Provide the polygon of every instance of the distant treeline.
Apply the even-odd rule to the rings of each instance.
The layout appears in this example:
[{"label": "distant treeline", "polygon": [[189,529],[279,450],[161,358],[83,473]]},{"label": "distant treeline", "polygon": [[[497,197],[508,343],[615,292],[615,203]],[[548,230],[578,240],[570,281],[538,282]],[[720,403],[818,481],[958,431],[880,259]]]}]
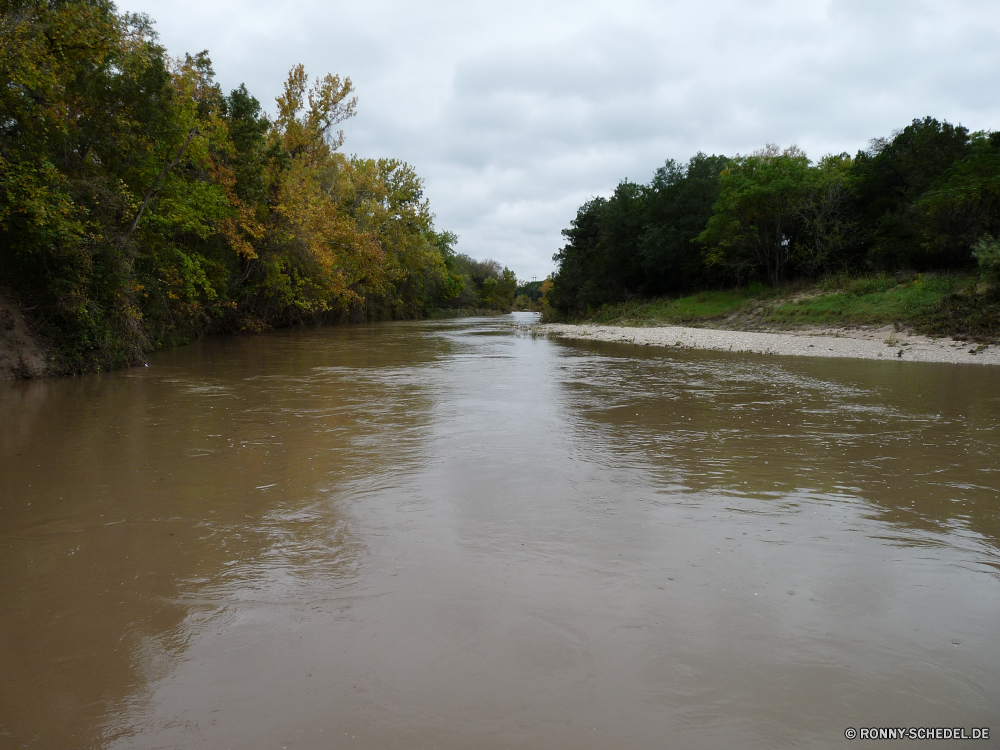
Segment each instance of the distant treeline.
[{"label": "distant treeline", "polygon": [[0,4],[0,285],[20,302],[37,330],[56,344],[64,371],[137,364],[149,349],[217,331],[255,331],[302,321],[421,317],[434,307],[510,308],[517,283],[513,273],[492,261],[479,262],[454,252],[455,234],[435,230],[421,180],[410,165],[397,160],[348,157],[338,152],[344,141],[337,125],[355,114],[351,79],[328,75],[311,83],[301,65],[290,71],[272,120],[243,85],[226,95],[216,82],[207,52],[174,60],[159,46],[148,17],[118,12],[109,0],[17,0]]},{"label": "distant treeline", "polygon": [[541,281],[537,281],[526,282],[516,288],[515,293],[515,298],[513,304],[515,309],[524,310],[538,311],[542,310],[542,301],[545,294],[551,286],[551,279],[546,279]]},{"label": "distant treeline", "polygon": [[930,118],[916,120],[889,139],[879,139],[852,158],[848,153],[827,156],[814,164],[796,146],[783,150],[770,146],[751,154],[733,157],[697,155],[684,165],[669,159],[647,185],[622,181],[609,199],[597,197],[581,206],[569,229],[563,231],[567,244],[552,259],[559,265],[545,298],[558,311],[575,315],[608,303],[753,282],[777,284],[791,278],[814,278],[829,274],[890,272],[901,269],[923,272],[980,268],[987,275],[1000,273],[1000,244],[994,238],[1000,230],[1000,133],[978,132]]}]

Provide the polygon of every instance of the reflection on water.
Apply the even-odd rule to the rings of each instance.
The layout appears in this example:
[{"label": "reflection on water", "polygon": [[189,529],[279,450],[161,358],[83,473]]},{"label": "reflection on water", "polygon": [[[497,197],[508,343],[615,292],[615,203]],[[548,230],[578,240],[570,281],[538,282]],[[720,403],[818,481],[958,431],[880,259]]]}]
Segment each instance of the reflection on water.
[{"label": "reflection on water", "polygon": [[998,373],[936,364],[905,369],[859,367],[857,362],[784,359],[736,361],[728,355],[703,354],[695,358],[669,359],[612,345],[605,356],[595,356],[595,348],[583,349],[583,362],[564,370],[567,385],[578,392],[574,405],[592,420],[607,425],[613,450],[661,468],[661,482],[674,479],[688,490],[716,490],[730,494],[780,498],[805,487],[811,492],[864,500],[878,517],[916,529],[952,533],[968,528],[1000,547],[997,505],[1000,398]]},{"label": "reflection on water", "polygon": [[504,318],[279,332],[259,338],[217,339],[157,355],[149,368],[70,380],[0,385],[0,594],[0,746],[49,748],[282,747],[786,747],[841,745],[847,726],[991,726],[999,736],[1000,653],[995,634],[1000,617],[1000,434],[1000,373],[985,367],[668,352],[604,344],[568,344],[522,335]]}]

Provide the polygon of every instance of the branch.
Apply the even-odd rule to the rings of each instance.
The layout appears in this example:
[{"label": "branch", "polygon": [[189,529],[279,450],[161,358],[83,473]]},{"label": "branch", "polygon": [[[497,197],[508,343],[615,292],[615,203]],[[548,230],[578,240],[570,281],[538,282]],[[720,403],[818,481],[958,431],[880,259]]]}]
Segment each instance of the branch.
[{"label": "branch", "polygon": [[165,167],[147,191],[143,201],[125,236],[126,241],[133,234],[144,211],[148,205],[158,192],[160,185],[167,175],[180,161],[193,138],[199,132],[196,127],[191,129],[187,138],[173,161]]}]

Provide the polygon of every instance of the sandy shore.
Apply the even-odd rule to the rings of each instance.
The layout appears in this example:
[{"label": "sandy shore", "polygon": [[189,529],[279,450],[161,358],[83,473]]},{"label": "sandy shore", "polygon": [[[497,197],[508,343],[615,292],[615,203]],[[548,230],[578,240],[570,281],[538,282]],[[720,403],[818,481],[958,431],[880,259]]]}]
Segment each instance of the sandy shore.
[{"label": "sandy shore", "polygon": [[799,332],[754,332],[669,326],[657,327],[629,327],[588,324],[545,324],[538,326],[539,332],[566,339],[581,339],[658,346],[792,356],[828,357],[975,364],[1000,365],[1000,346],[982,348],[977,344],[897,332],[890,327],[874,329],[810,329]]}]

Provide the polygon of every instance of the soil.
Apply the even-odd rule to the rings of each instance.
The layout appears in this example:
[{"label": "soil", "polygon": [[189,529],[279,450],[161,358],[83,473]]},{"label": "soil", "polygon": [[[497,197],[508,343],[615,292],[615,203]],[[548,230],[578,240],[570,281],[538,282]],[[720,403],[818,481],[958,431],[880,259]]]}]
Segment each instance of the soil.
[{"label": "soil", "polygon": [[50,365],[51,357],[50,347],[31,331],[19,307],[13,300],[0,294],[0,380],[38,377],[54,373]]}]

